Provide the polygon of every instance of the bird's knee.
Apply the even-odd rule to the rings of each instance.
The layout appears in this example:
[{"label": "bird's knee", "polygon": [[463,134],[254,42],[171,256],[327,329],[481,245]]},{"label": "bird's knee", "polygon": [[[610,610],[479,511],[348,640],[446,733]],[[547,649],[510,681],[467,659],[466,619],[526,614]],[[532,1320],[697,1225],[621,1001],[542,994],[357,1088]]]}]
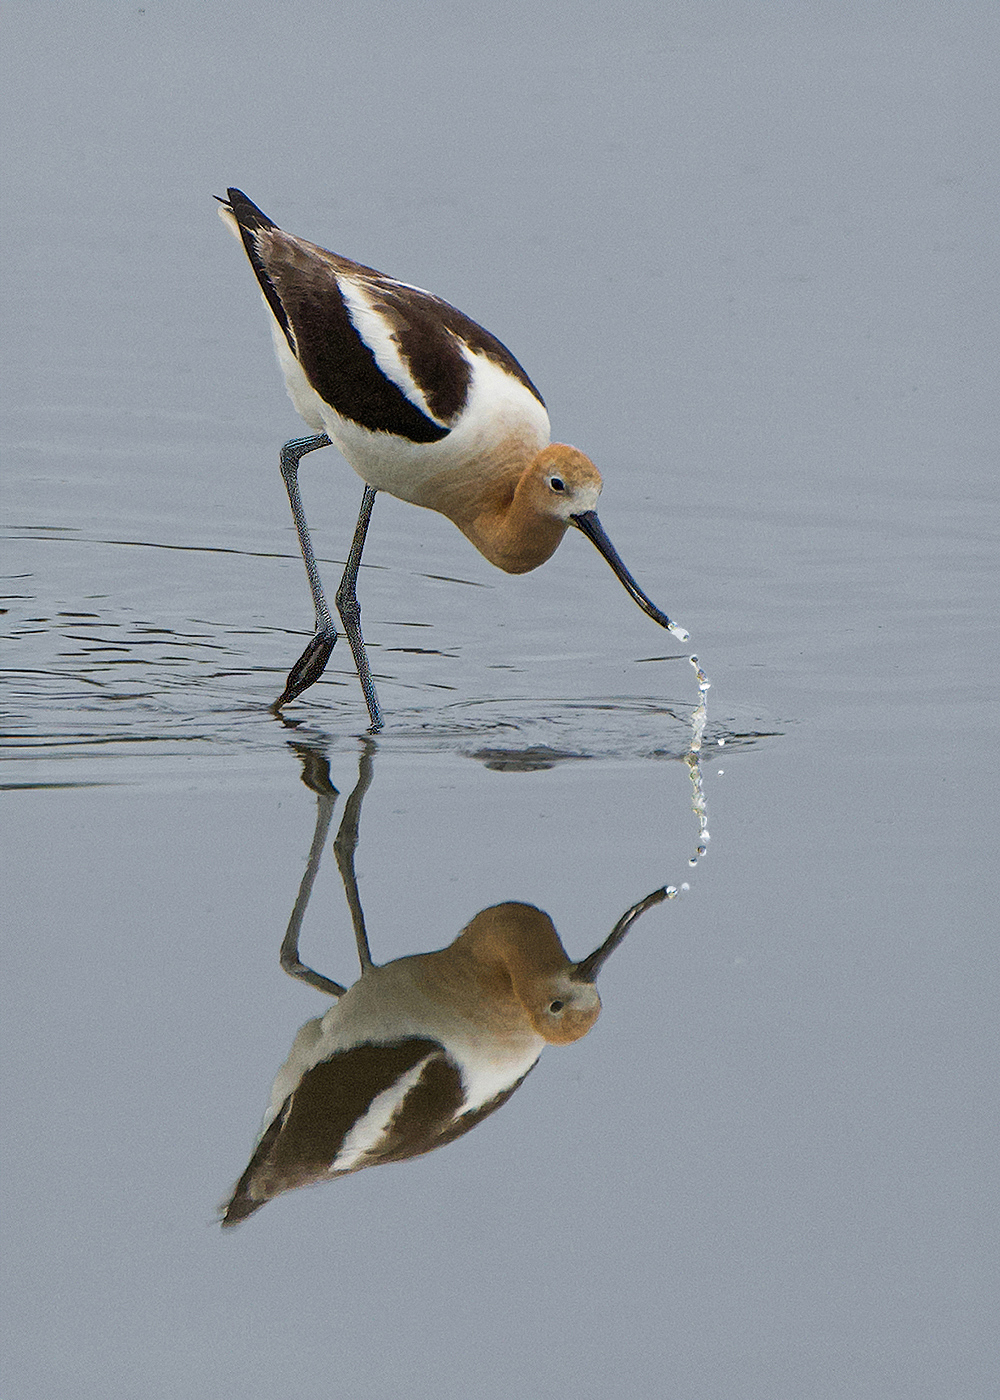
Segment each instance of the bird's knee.
[{"label": "bird's knee", "polygon": [[346,628],[350,626],[357,626],[360,620],[361,608],[355,595],[338,591],[335,599],[338,612]]}]

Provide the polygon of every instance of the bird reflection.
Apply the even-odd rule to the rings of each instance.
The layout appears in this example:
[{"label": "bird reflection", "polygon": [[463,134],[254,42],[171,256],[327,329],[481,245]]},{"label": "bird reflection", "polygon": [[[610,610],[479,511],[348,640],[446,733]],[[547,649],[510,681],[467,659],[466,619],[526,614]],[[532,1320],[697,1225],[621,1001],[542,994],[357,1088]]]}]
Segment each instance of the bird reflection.
[{"label": "bird reflection", "polygon": [[306,783],[318,794],[317,824],[308,863],[280,954],[284,970],[338,1000],[325,1014],[304,1024],[274,1082],[269,1110],[252,1159],[223,1210],[222,1225],[236,1225],[278,1194],[373,1166],[418,1156],[461,1136],[502,1105],[524,1081],[546,1044],[569,1044],[589,1032],[602,1008],[594,979],[640,913],[676,893],[672,887],[657,889],[629,909],[601,946],[579,963],[569,960],[549,915],[530,905],[509,901],[480,911],[446,949],[373,964],[354,869],[361,805],[372,777],[372,747],[367,745],[360,759],[359,781],[347,802],[334,847],[352,916],[362,975],[349,989],[304,966],[298,955],[299,932],[329,830],[336,795],[323,756],[304,751]]}]

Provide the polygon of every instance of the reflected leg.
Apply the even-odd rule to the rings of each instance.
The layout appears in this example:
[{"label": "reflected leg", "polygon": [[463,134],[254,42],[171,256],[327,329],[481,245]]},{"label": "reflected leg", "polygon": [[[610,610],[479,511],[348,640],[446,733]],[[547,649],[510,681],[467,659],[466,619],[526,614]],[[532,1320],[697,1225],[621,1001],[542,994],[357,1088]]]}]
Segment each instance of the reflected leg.
[{"label": "reflected leg", "polygon": [[359,762],[359,776],[357,784],[347,800],[343,816],[334,843],[334,851],[351,913],[362,974],[373,967],[357,882],[354,859],[358,843],[360,815],[364,797],[372,781],[374,744],[366,741]]},{"label": "reflected leg", "polygon": [[319,759],[323,772],[317,771],[317,754],[299,751],[305,764],[304,781],[317,795],[317,814],[312,842],[306,868],[280,950],[280,964],[288,974],[329,995],[340,998],[347,990],[344,986],[325,977],[303,964],[299,959],[298,944],[302,922],[308,905],[326,841],[338,792],[329,779],[329,771],[325,758]]}]

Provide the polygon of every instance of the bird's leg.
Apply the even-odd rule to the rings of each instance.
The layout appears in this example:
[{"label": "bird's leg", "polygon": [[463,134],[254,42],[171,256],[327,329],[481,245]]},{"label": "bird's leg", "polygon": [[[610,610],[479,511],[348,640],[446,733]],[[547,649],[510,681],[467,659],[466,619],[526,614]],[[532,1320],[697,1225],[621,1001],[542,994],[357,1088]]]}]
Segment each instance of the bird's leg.
[{"label": "bird's leg", "polygon": [[298,944],[300,931],[330,827],[334,806],[338,793],[329,780],[329,771],[324,758],[323,765],[325,770],[321,781],[308,780],[307,784],[317,793],[317,812],[313,838],[305,872],[302,879],[280,952],[280,964],[288,974],[329,995],[340,998],[347,989],[303,964],[299,959]]},{"label": "bird's leg", "polygon": [[334,851],[351,913],[362,975],[373,967],[357,882],[354,859],[359,837],[359,825],[362,802],[372,780],[374,744],[366,740],[359,762],[359,779],[347,801],[339,829],[334,841]]},{"label": "bird's leg", "polygon": [[330,439],[323,433],[311,437],[292,440],[286,443],[281,450],[280,463],[311,591],[315,610],[315,634],[287,677],[285,689],[272,707],[275,713],[319,679],[325,668],[337,638],[337,633],[322,585],[302,504],[297,475],[300,459],[309,452],[330,445]]},{"label": "bird's leg", "polygon": [[377,489],[366,484],[361,508],[346,568],[336,595],[336,603],[352,653],[371,719],[371,733],[381,729],[382,721],[378,700],[368,661],[360,624],[361,609],[356,596],[357,576]]}]

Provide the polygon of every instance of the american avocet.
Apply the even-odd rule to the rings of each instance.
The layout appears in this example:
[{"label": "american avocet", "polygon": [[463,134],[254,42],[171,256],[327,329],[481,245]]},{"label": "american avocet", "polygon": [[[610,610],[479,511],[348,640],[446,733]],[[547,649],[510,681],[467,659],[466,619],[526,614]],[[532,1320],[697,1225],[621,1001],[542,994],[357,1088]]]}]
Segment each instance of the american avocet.
[{"label": "american avocet", "polygon": [[373,1166],[419,1156],[466,1133],[507,1101],[535,1065],[545,1044],[568,1044],[588,1033],[602,1009],[595,981],[600,968],[643,910],[677,893],[672,889],[657,889],[626,912],[601,946],[578,963],[570,962],[549,915],[529,904],[508,902],[482,910],[447,948],[376,965],[372,962],[353,866],[360,803],[371,777],[371,756],[363,755],[360,780],[347,805],[335,847],[352,914],[362,976],[349,990],[301,963],[298,952],[299,931],[326,837],[336,791],[314,782],[319,798],[317,826],[309,862],[280,953],[284,970],[338,1000],[323,1016],[303,1024],[272,1088],[270,1107],[248,1167],[223,1210],[222,1225],[236,1225],[278,1194]]},{"label": "american avocet", "polygon": [[333,443],[366,484],[361,510],[336,600],[375,730],[382,722],[361,632],[356,580],[375,495],[379,490],[448,516],[490,562],[509,573],[529,572],[550,558],[570,524],[578,528],[596,545],[640,608],[684,642],[689,637],[641,591],[607,537],[595,511],[603,480],[593,463],[574,447],[549,443],[550,425],[542,397],[513,355],[498,340],[445,301],[281,230],[239,190],[229,189],[219,214],[243,243],[271,315],[274,344],[292,402],[315,435],[285,443],[280,459],[316,613],[316,633],[292,669],[275,711],[294,699],[322,675],[337,636],[318,571],[297,482],[298,463],[305,454]]}]

